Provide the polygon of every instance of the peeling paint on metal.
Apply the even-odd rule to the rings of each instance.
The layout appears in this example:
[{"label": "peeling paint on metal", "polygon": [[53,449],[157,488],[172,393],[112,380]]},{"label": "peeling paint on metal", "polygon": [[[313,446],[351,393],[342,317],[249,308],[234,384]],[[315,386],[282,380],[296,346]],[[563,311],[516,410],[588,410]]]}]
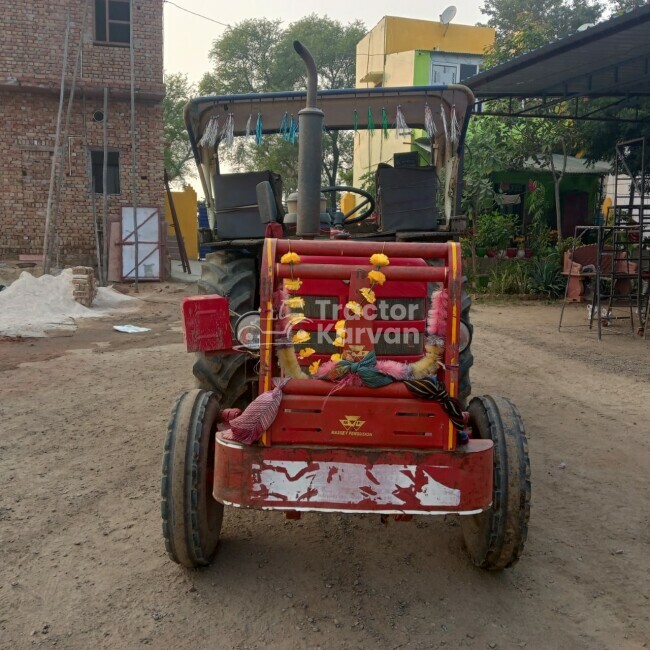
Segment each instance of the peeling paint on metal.
[{"label": "peeling paint on metal", "polygon": [[333,462],[283,461],[269,460],[253,466],[253,496],[262,497],[265,503],[299,502],[337,504],[373,504],[379,506],[398,506],[406,504],[412,505],[414,500],[423,506],[453,507],[460,505],[461,495],[460,490],[449,487],[437,481],[426,471],[426,467],[411,465],[378,464],[370,467],[364,464]]}]

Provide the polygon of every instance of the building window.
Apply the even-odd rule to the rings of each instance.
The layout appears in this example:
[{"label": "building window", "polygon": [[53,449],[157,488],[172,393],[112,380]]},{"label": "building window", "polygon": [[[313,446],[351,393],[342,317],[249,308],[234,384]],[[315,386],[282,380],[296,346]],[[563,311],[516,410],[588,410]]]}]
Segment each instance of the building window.
[{"label": "building window", "polygon": [[468,64],[460,63],[460,81],[461,83],[465,80],[477,74],[478,70],[478,66],[473,64]]},{"label": "building window", "polygon": [[[107,194],[120,194],[119,154],[119,152],[109,151],[107,159]],[[91,155],[93,182],[94,191],[99,194],[103,194],[103,171],[104,155],[103,151],[91,151]]]},{"label": "building window", "polygon": [[122,45],[128,45],[130,42],[130,0],[95,0],[95,41],[99,43]]},{"label": "building window", "polygon": [[443,84],[453,84],[457,83],[457,78],[458,68],[457,64],[433,64],[431,69],[432,75],[432,82],[434,85]]}]

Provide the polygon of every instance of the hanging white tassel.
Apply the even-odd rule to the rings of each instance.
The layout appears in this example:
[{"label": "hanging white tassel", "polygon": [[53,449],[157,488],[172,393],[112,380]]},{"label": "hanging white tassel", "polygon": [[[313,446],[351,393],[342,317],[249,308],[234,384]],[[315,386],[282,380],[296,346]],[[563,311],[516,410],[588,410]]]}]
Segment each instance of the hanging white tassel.
[{"label": "hanging white tassel", "polygon": [[432,139],[437,136],[437,129],[432,111],[428,104],[425,104],[425,129],[427,133],[429,138]]},{"label": "hanging white tassel", "polygon": [[212,116],[209,121],[205,129],[202,137],[199,143],[202,146],[214,147],[217,141],[219,133],[219,120],[218,116]]},{"label": "hanging white tassel", "polygon": [[223,137],[224,141],[227,146],[232,146],[234,139],[234,113],[229,113],[228,117],[224,126],[223,133]]},{"label": "hanging white tassel", "polygon": [[447,126],[447,122],[446,113],[444,107],[442,107],[440,112],[441,116],[443,132],[444,132],[447,143],[448,142],[450,141],[450,137]]},{"label": "hanging white tassel", "polygon": [[451,109],[451,117],[450,136],[452,143],[457,143],[460,138],[460,127],[458,119],[455,105],[453,105]]},{"label": "hanging white tassel", "polygon": [[252,113],[251,113],[246,123],[245,132],[246,137],[248,137],[251,135],[252,121],[253,117]]},{"label": "hanging white tassel", "polygon": [[397,108],[396,123],[396,136],[406,137],[411,135],[411,130],[406,122],[405,118],[400,106],[399,104]]}]

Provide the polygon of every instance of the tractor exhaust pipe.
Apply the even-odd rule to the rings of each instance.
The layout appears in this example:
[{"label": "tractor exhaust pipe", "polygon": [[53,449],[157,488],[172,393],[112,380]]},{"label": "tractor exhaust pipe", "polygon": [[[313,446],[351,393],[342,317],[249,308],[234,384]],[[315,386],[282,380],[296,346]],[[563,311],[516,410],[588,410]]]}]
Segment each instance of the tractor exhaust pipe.
[{"label": "tractor exhaust pipe", "polygon": [[297,237],[310,239],[316,237],[319,233],[320,221],[320,210],[322,151],[322,137],[324,114],[316,105],[318,76],[315,62],[309,50],[299,41],[294,41],[294,48],[305,64],[307,71],[307,96],[306,107],[299,112],[299,150],[298,173]]}]

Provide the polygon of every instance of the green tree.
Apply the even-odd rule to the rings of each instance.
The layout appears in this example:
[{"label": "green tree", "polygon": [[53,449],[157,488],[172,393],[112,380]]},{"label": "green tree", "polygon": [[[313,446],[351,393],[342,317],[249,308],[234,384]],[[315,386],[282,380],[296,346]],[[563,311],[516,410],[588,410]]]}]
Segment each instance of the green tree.
[{"label": "green tree", "polygon": [[184,181],[189,171],[188,164],[193,157],[183,115],[184,108],[195,92],[186,75],[179,73],[165,75],[166,95],[163,101],[163,116],[165,143],[164,157],[165,167],[170,180]]},{"label": "green tree", "polygon": [[580,132],[575,128],[575,122],[569,118],[561,119],[566,107],[562,103],[553,109],[553,119],[536,118],[520,119],[513,124],[517,134],[513,140],[515,144],[513,152],[521,167],[525,160],[531,159],[551,171],[554,183],[554,196],[558,242],[562,240],[562,218],[560,189],[566,170],[568,156],[575,153],[581,144]]},{"label": "green tree", "polygon": [[602,15],[605,7],[604,3],[598,0],[485,0],[481,10],[489,17],[488,24],[497,30],[497,39],[502,39],[522,30],[531,29],[535,32],[543,32],[546,37],[546,42],[560,38],[574,32],[584,23],[596,23]]},{"label": "green tree", "polygon": [[[305,66],[293,49],[293,41],[300,40],[310,49],[316,61],[319,73],[319,87],[324,89],[354,87],[356,45],[366,32],[360,20],[345,24],[329,18],[311,14],[283,28],[280,22],[263,19],[243,21],[230,28],[214,43],[209,55],[213,68],[200,82],[199,91],[202,95],[238,93],[252,93],[297,90],[306,88]],[[238,141],[227,155],[232,165],[238,170],[272,169],[282,174],[286,192],[292,191],[297,186],[297,147],[276,136],[267,136],[261,146],[251,142]],[[353,139],[345,134],[326,130],[323,146],[323,184],[335,185],[341,177],[348,175],[352,164]]]},{"label": "green tree", "polygon": [[512,166],[514,159],[514,147],[512,141],[512,132],[509,126],[503,119],[492,117],[471,120],[466,137],[464,155],[464,183],[462,199],[463,213],[467,215],[472,222],[482,213],[492,211],[497,205],[497,198],[490,175],[495,172],[505,170]]},{"label": "green tree", "polygon": [[213,67],[212,71],[204,75],[199,84],[200,95],[219,94],[239,94],[268,92],[278,90],[280,81],[277,48],[282,36],[281,20],[256,19],[242,21],[227,29],[224,34],[214,41],[208,57]]}]

